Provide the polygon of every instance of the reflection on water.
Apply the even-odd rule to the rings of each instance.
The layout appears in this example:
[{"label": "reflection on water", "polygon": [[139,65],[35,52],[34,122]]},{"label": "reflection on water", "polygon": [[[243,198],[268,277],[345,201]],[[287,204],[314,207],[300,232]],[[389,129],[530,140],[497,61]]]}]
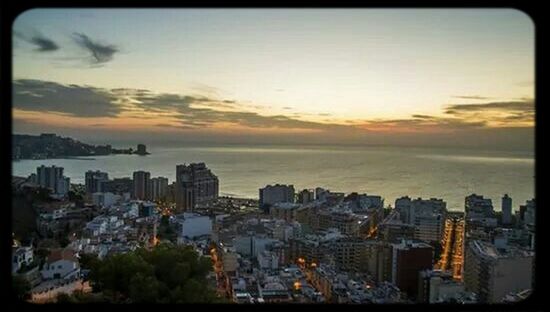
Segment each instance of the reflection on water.
[{"label": "reflection on water", "polygon": [[534,158],[525,152],[506,152],[427,148],[316,146],[299,147],[293,146],[193,146],[177,148],[149,148],[152,154],[147,156],[127,155],[96,156],[71,159],[26,160],[13,162],[14,175],[25,176],[35,171],[41,164],[62,166],[73,183],[83,183],[85,170],[106,170],[110,177],[131,177],[134,170],[145,170],[151,172],[152,177],[165,176],[172,182],[175,178],[175,165],[203,161],[220,177],[220,194],[248,197],[257,197],[259,188],[267,184],[280,183],[294,184],[296,189],[320,186],[336,191],[350,192],[355,191],[382,195],[386,200],[386,204],[393,204],[396,198],[405,195],[416,197],[438,197],[447,201],[449,209],[462,210],[465,196],[474,192],[492,198],[496,209],[500,209],[500,197],[505,193],[511,194],[515,208],[534,196]]}]

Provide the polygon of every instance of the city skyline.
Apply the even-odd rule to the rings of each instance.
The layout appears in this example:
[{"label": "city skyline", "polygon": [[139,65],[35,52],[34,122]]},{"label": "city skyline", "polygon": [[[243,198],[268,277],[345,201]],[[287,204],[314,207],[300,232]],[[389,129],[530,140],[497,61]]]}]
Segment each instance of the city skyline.
[{"label": "city skyline", "polygon": [[82,138],[134,140],[147,134],[148,140],[190,140],[210,142],[277,143],[436,145],[479,146],[532,150],[534,143],[534,28],[527,15],[517,10],[444,10],[440,9],[418,10],[196,10],[69,10],[35,9],[23,13],[14,24],[14,98],[13,109],[14,133],[54,132]]}]

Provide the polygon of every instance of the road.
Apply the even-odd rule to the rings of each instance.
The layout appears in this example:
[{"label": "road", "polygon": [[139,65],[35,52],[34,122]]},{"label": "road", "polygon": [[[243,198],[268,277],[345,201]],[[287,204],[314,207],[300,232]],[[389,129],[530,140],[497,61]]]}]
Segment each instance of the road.
[{"label": "road", "polygon": [[445,226],[442,241],[441,240],[442,248],[441,256],[434,268],[445,271],[452,271],[453,278],[462,281],[463,250],[464,230],[464,219],[460,218],[448,218],[445,222]]}]

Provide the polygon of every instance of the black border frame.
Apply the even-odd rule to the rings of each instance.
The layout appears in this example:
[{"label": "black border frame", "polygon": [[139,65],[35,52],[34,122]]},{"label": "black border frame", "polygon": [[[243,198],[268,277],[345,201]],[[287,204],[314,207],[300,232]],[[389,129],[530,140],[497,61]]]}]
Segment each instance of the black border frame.
[{"label": "black border frame", "polygon": [[[11,166],[11,144],[12,132],[11,91],[12,67],[11,53],[12,49],[12,22],[24,11],[35,8],[199,8],[359,8],[441,8],[445,9],[462,8],[508,8],[520,10],[530,17],[535,26],[535,103],[536,107],[535,124],[535,171],[539,177],[545,163],[545,150],[541,143],[544,124],[543,117],[545,108],[541,74],[545,55],[544,36],[547,32],[544,24],[545,20],[542,7],[529,6],[525,1],[470,1],[460,1],[452,0],[443,2],[429,1],[378,0],[361,3],[346,3],[340,2],[321,7],[322,2],[303,1],[299,3],[286,1],[264,5],[248,5],[242,2],[233,6],[229,6],[221,1],[176,5],[165,0],[131,2],[122,0],[102,1],[83,0],[76,4],[66,0],[54,0],[30,1],[26,0],[13,3],[2,2],[0,11],[1,35],[0,55],[2,59],[1,73],[2,99],[1,109],[2,145],[6,148],[3,153],[1,189],[7,191],[2,193],[6,197],[11,194]],[[545,259],[542,230],[545,210],[545,198],[538,195],[537,202],[539,208],[536,213],[536,247],[537,251],[535,259],[536,267],[535,289],[529,298],[521,302],[512,304],[436,305],[431,304],[397,305],[315,305],[311,304],[301,305],[288,304],[258,305],[190,305],[191,309],[204,307],[210,309],[236,309],[240,311],[248,309],[271,309],[280,310],[290,308],[296,308],[300,310],[318,309],[357,310],[369,309],[380,310],[429,310],[439,311],[444,310],[457,311],[497,310],[501,311],[528,310],[543,311],[548,304],[544,303]],[[18,311],[25,309],[72,309],[76,306],[58,305],[48,305],[16,304],[13,300],[11,288],[11,264],[7,255],[11,253],[11,208],[6,215],[1,219],[5,250],[2,252],[1,275],[2,282],[7,284],[8,291],[3,292],[12,306]],[[76,305],[78,309],[90,307],[95,310],[99,308],[119,308],[135,310],[137,305],[129,305],[123,306],[96,304],[94,305]],[[542,194],[542,187],[540,179],[535,180],[535,194]],[[186,306],[174,306],[176,310]],[[143,308],[149,309],[148,305],[142,304]],[[165,305],[170,309],[172,305]]]}]

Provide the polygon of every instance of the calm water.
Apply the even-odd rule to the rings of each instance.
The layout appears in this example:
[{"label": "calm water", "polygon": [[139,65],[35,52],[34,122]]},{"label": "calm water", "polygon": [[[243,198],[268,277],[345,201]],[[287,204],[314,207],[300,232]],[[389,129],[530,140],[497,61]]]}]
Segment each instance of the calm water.
[{"label": "calm water", "polygon": [[13,175],[26,176],[36,171],[36,167],[43,164],[65,167],[65,175],[70,177],[72,183],[84,183],[84,172],[90,169],[106,171],[110,177],[131,177],[134,170],[145,170],[151,172],[152,177],[159,176],[169,177],[170,183],[175,180],[175,168],[177,164],[204,161],[220,178],[220,194],[226,195],[257,198],[259,188],[268,184],[279,183],[293,184],[297,190],[319,186],[335,191],[350,192],[355,191],[384,196],[386,204],[394,204],[396,198],[405,195],[413,197],[436,197],[445,199],[450,210],[463,210],[464,197],[474,192],[492,198],[496,210],[500,210],[501,196],[507,192],[513,199],[513,206],[515,210],[527,200],[534,197],[534,158],[532,153],[425,148],[379,147],[329,147],[263,146],[197,146],[193,147],[170,148],[150,147],[148,156],[124,155],[85,157],[74,159],[25,160],[13,162]]}]

